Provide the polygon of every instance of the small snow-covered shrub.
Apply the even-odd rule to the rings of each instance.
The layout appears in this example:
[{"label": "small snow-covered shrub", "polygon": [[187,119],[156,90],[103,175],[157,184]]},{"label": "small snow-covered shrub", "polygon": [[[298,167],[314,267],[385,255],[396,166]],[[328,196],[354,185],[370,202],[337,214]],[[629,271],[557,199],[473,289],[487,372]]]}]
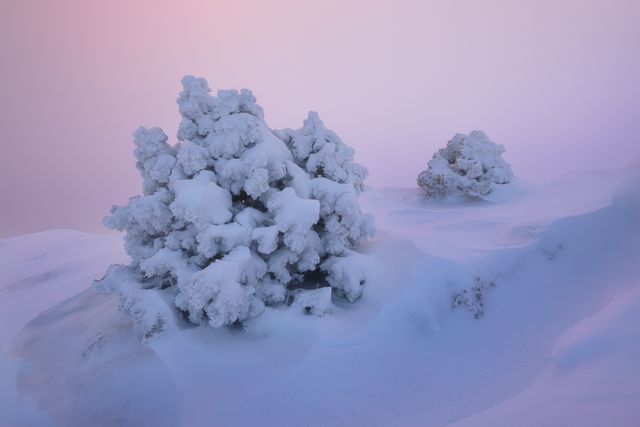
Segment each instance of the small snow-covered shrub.
[{"label": "small snow-covered shrub", "polygon": [[558,259],[566,249],[566,245],[560,240],[556,237],[552,235],[547,234],[540,237],[540,240],[538,245],[539,249],[547,260],[552,261]]},{"label": "small snow-covered shrub", "polygon": [[487,280],[477,276],[475,279],[475,283],[470,288],[464,289],[454,294],[452,300],[452,307],[463,307],[473,315],[475,319],[481,318],[484,314],[484,306],[485,308],[484,296],[485,290],[495,287],[495,282]]},{"label": "small snow-covered shrub", "polygon": [[[140,128],[134,134],[136,164],[143,178],[143,195],[131,198],[126,206],[115,206],[103,222],[110,228],[126,232],[125,247],[132,260],[129,266],[110,270],[104,279],[95,286],[103,292],[121,294],[125,310],[153,326],[162,324],[155,316],[144,313],[143,293],[158,292],[173,296],[175,304],[191,322],[216,326],[228,325],[259,315],[265,306],[284,302],[288,289],[318,276],[352,302],[359,297],[364,281],[361,272],[345,273],[359,243],[373,234],[372,218],[360,211],[358,200],[368,170],[353,162],[354,151],[345,145],[336,134],[326,128],[316,113],[311,112],[300,129],[271,130],[264,121],[262,109],[250,91],[221,90],[213,97],[205,79],[188,76],[182,80],[183,89],[177,100],[182,118],[178,131],[178,144],[168,145],[168,137],[158,128]],[[124,276],[129,271],[127,286],[116,286],[114,275]],[[137,276],[137,286],[130,285]],[[354,282],[353,273],[361,280]]]},{"label": "small snow-covered shrub", "polygon": [[494,189],[495,185],[508,183],[514,178],[510,165],[501,157],[505,150],[503,146],[493,142],[481,131],[472,131],[469,135],[457,134],[447,143],[446,147],[439,150],[429,162],[427,170],[420,173],[417,179],[418,185],[423,188],[429,197],[443,197],[457,192],[461,192],[476,197],[486,195]]}]

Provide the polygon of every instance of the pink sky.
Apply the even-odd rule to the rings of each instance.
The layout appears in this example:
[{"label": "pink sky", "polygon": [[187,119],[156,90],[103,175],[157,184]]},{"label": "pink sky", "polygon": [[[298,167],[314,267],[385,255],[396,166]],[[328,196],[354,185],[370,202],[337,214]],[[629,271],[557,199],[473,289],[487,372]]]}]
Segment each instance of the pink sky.
[{"label": "pink sky", "polygon": [[356,160],[370,168],[370,185],[412,186],[434,151],[456,133],[480,129],[507,148],[506,158],[524,179],[548,179],[574,169],[618,167],[640,154],[640,4],[637,0],[489,1],[180,1],[3,1],[0,7],[1,98],[0,109],[2,152],[0,159],[0,236],[54,228],[101,231],[100,220],[114,203],[123,203],[141,187],[132,159],[131,133],[138,125],[159,125],[172,136],[179,121],[175,101],[184,73],[206,77],[213,89],[250,87],[264,108],[270,127],[299,127],[308,110],[317,110],[324,121],[357,151]]}]

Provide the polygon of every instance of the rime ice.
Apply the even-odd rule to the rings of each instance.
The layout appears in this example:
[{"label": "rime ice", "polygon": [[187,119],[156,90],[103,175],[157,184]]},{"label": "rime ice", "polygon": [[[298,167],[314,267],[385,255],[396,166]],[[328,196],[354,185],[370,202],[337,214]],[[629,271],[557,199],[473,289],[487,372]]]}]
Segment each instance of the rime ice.
[{"label": "rime ice", "polygon": [[481,131],[475,130],[468,135],[457,134],[447,143],[446,147],[436,152],[428,164],[428,169],[420,173],[417,179],[418,185],[423,188],[429,197],[443,197],[455,193],[461,193],[476,197],[487,195],[492,191],[496,185],[509,183],[513,179],[513,175],[510,165],[501,157],[505,150],[503,146],[493,142]]},{"label": "rime ice", "polygon": [[[183,89],[177,100],[182,118],[178,132],[178,143],[172,147],[161,128],[140,128],[134,134],[136,164],[143,178],[143,195],[131,198],[128,205],[115,207],[104,222],[109,228],[126,231],[126,250],[133,260],[129,266],[110,270],[105,278],[95,286],[104,292],[121,294],[124,309],[138,318],[146,318],[145,309],[154,310],[144,296],[154,292],[170,296],[191,322],[219,327],[260,315],[266,305],[283,303],[288,288],[308,281],[311,272],[352,302],[359,297],[366,280],[359,267],[361,261],[354,249],[373,233],[372,217],[361,212],[358,200],[368,170],[353,162],[354,151],[343,143],[335,133],[325,128],[317,113],[311,112],[300,129],[271,130],[264,121],[262,109],[250,91],[222,90],[213,97],[205,79],[188,76],[182,80]],[[127,281],[115,280],[114,274],[127,277]],[[319,312],[327,311],[325,298]]]}]

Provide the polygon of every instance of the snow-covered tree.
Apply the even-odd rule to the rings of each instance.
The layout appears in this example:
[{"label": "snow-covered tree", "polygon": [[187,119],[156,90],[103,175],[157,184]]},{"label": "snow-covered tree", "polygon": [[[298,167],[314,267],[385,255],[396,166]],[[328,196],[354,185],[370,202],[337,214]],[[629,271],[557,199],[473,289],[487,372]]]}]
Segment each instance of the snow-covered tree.
[{"label": "snow-covered tree", "polygon": [[501,157],[505,150],[503,146],[493,142],[481,131],[475,130],[468,135],[457,134],[447,143],[446,147],[439,150],[429,162],[427,170],[420,173],[417,179],[418,185],[423,188],[429,197],[443,197],[457,192],[461,192],[476,197],[486,195],[494,189],[496,184],[507,184],[514,178],[510,165]]},{"label": "snow-covered tree", "polygon": [[[316,113],[310,113],[301,129],[272,131],[265,122],[262,109],[250,91],[221,90],[213,97],[205,79],[188,76],[182,80],[183,89],[177,100],[182,118],[177,134],[179,142],[172,147],[160,128],[140,128],[134,134],[136,164],[143,178],[143,195],[131,198],[126,206],[115,206],[104,222],[109,228],[125,231],[125,247],[132,260],[129,266],[113,267],[96,286],[101,292],[121,294],[123,308],[137,318],[145,318],[144,292],[160,292],[164,299],[172,300],[191,322],[219,327],[260,315],[266,305],[283,304],[288,291],[310,281],[325,282],[353,302],[359,297],[366,277],[358,271],[357,245],[373,234],[372,217],[361,212],[357,199],[368,171],[353,161],[354,151],[343,143],[335,133],[326,129]],[[145,322],[157,328],[161,322],[154,315]],[[354,272],[347,272],[352,259]]]}]

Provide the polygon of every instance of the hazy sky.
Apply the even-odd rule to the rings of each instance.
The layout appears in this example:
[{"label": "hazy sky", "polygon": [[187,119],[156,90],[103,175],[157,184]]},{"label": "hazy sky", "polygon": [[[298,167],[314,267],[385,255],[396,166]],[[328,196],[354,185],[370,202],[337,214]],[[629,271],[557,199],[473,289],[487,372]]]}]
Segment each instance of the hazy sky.
[{"label": "hazy sky", "polygon": [[173,137],[178,121],[176,99],[184,73],[207,77],[212,89],[248,87],[254,91],[271,127],[299,127],[308,110],[317,110],[324,122],[357,150],[356,160],[370,168],[370,185],[412,186],[434,151],[456,133],[480,129],[507,148],[506,158],[524,179],[548,179],[574,169],[619,167],[640,153],[640,0],[470,1],[180,1],[5,1],[0,2],[0,144],[0,236],[52,228],[71,228],[90,231],[101,231],[100,220],[114,203],[122,203],[141,188],[132,157],[131,133],[138,125],[159,125]]}]

